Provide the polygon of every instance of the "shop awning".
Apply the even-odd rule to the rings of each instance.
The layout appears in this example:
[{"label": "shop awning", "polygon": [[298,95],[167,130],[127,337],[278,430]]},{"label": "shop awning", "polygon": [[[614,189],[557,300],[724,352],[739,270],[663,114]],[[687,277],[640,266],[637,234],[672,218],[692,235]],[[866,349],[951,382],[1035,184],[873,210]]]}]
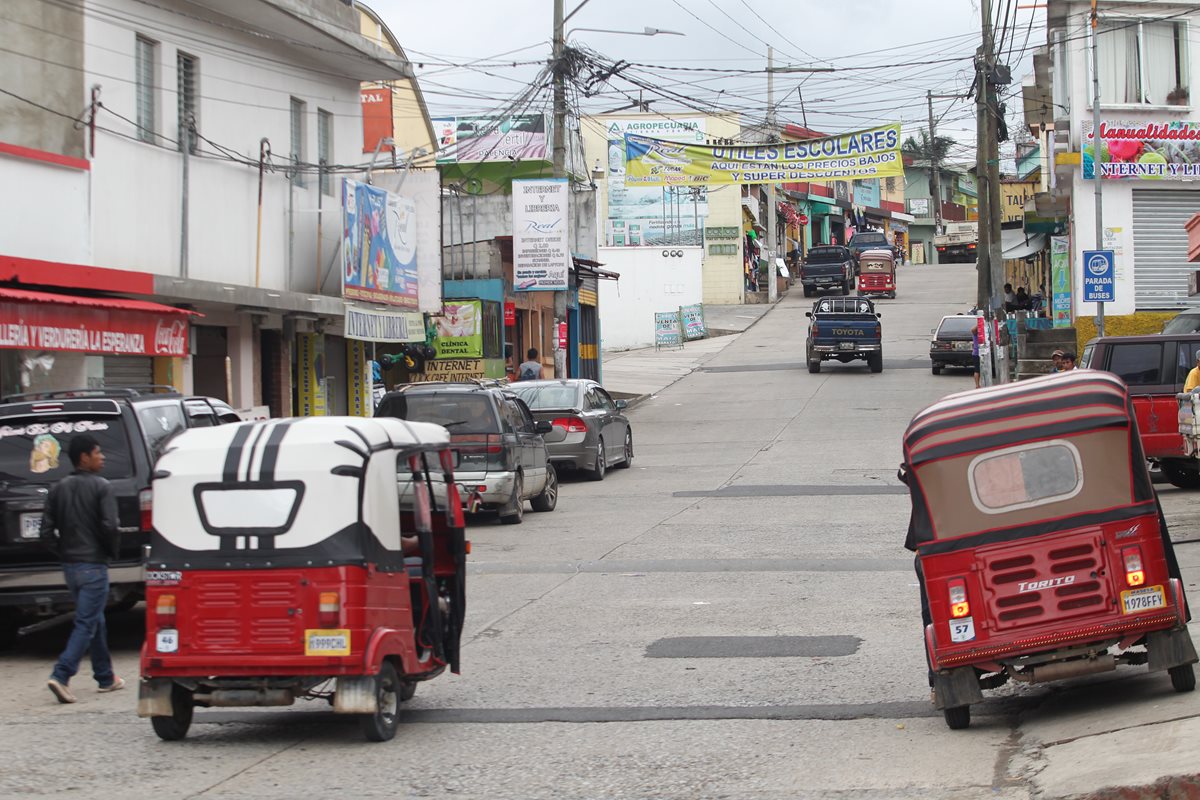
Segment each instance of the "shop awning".
[{"label": "shop awning", "polygon": [[1046,237],[1043,233],[1028,235],[1023,229],[1001,230],[1002,257],[1006,260],[1015,260],[1024,259],[1037,253],[1046,248]]},{"label": "shop awning", "polygon": [[48,303],[98,309],[146,312],[157,314],[167,314],[204,316],[197,312],[148,301],[119,298],[110,298],[92,297],[0,287],[0,302]]},{"label": "shop awning", "polygon": [[754,223],[757,224],[760,222],[759,215],[758,201],[756,199],[749,197],[742,197],[741,200],[743,209],[750,215]]}]

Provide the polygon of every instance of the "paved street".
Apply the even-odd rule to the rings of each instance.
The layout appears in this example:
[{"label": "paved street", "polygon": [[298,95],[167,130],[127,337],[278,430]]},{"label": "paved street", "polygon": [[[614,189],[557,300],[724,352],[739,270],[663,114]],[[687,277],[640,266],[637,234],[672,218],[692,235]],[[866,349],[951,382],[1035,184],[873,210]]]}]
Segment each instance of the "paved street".
[{"label": "paved street", "polygon": [[[556,512],[527,515],[519,528],[484,519],[468,533],[474,543],[463,675],[445,676],[419,688],[396,740],[375,746],[362,742],[356,725],[314,703],[283,710],[202,711],[184,743],[162,743],[134,713],[136,691],[94,695],[86,673],[75,680],[79,705],[57,706],[43,683],[66,630],[43,632],[0,660],[5,699],[0,705],[0,794],[7,797],[242,798],[352,797],[613,798],[1058,797],[1200,769],[1200,695],[1175,695],[1166,676],[1128,668],[1098,679],[1038,687],[1005,687],[976,709],[970,730],[951,732],[928,700],[912,557],[902,549],[909,499],[895,477],[903,428],[917,408],[972,383],[967,373],[929,374],[928,334],[942,314],[966,309],[974,290],[975,270],[961,266],[901,268],[899,300],[882,302],[886,370],[871,375],[865,364],[829,364],[816,376],[803,368],[806,300],[796,290],[744,334],[715,345],[701,367],[641,403],[632,413],[637,457],[632,470],[613,470],[602,483],[566,480]],[[1163,499],[1189,587],[1200,592],[1200,518],[1192,496],[1166,486]],[[114,618],[118,673],[135,677],[141,618],[137,610]]]}]

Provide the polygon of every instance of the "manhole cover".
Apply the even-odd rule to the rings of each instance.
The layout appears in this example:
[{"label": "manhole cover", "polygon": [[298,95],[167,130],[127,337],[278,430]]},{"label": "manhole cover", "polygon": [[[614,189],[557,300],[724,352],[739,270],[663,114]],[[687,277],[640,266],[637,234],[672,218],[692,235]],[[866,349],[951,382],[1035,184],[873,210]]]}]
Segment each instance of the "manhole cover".
[{"label": "manhole cover", "polygon": [[648,646],[645,655],[649,658],[775,658],[798,657],[837,657],[854,655],[862,640],[853,636],[836,636],[743,636],[675,637],[659,639]]}]

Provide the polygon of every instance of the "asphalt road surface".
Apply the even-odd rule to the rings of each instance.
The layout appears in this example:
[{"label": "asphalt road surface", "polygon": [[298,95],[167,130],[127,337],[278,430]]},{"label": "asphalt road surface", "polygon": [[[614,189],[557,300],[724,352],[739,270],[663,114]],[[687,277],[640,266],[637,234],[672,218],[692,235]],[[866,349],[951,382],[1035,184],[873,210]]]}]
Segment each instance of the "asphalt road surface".
[{"label": "asphalt road surface", "polygon": [[[941,316],[969,307],[975,280],[971,265],[907,266],[900,269],[900,297],[882,302],[886,370],[873,376],[864,364],[829,364],[812,376],[803,363],[806,302],[797,291],[689,376],[632,411],[637,456],[632,469],[612,471],[602,483],[566,479],[557,510],[510,528],[485,519],[468,533],[474,544],[463,674],[425,683],[404,707],[405,721],[392,743],[364,744],[354,723],[310,702],[279,710],[199,711],[188,740],[164,744],[134,712],[137,690],[97,695],[86,669],[72,684],[81,702],[58,706],[43,683],[67,631],[43,631],[0,659],[0,794],[6,797],[241,798],[358,797],[555,798],[1052,798],[1200,770],[1200,698],[1173,694],[1166,676],[1128,667],[1102,678],[1038,687],[1004,687],[975,709],[970,730],[950,732],[929,701],[911,556],[902,549],[909,500],[895,478],[902,430],[917,408],[972,384],[969,373],[929,374],[928,335]],[[136,610],[112,618],[118,673],[135,678],[143,616]],[[1200,538],[1200,518],[1191,495],[1167,487],[1162,494],[1176,540]],[[1193,593],[1200,570],[1200,545],[1187,542],[1178,551]]]}]

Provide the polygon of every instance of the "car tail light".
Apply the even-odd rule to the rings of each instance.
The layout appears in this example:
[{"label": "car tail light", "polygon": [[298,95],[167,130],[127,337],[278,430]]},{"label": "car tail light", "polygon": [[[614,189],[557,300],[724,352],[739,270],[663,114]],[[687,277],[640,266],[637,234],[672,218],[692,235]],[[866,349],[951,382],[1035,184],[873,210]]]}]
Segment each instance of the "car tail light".
[{"label": "car tail light", "polygon": [[489,434],[486,438],[487,447],[486,448],[486,452],[490,455],[502,454],[503,450],[503,441],[502,436],[494,434]]},{"label": "car tail light", "polygon": [[972,244],[968,244],[968,249],[976,249],[977,245],[974,243],[970,243]]},{"label": "car tail light", "polygon": [[140,491],[138,495],[140,515],[140,529],[143,531],[148,531],[152,529],[152,489],[148,488]]},{"label": "car tail light", "polygon": [[875,324],[874,337],[881,337],[881,326],[880,322]]},{"label": "car tail light", "polygon": [[175,594],[160,594],[157,598],[155,606],[155,612],[157,623],[160,628],[176,628],[176,622],[177,606]]},{"label": "car tail light", "polygon": [[318,619],[318,624],[325,628],[330,628],[335,626],[339,623],[340,609],[340,595],[336,592],[323,592],[319,594]]},{"label": "car tail light", "polygon": [[1122,549],[1122,558],[1125,570],[1127,583],[1130,587],[1143,585],[1145,581],[1145,574],[1140,547],[1135,546]]},{"label": "car tail light", "polygon": [[564,428],[567,433],[587,433],[587,427],[585,421],[578,417],[567,417],[557,418],[552,421],[552,426],[560,428]]},{"label": "car tail light", "polygon": [[950,613],[953,618],[961,618],[970,615],[970,608],[964,579],[953,579],[948,582],[948,591],[950,606]]},{"label": "car tail light", "polygon": [[819,323],[814,321],[811,328],[812,334],[814,338],[820,335]]}]

